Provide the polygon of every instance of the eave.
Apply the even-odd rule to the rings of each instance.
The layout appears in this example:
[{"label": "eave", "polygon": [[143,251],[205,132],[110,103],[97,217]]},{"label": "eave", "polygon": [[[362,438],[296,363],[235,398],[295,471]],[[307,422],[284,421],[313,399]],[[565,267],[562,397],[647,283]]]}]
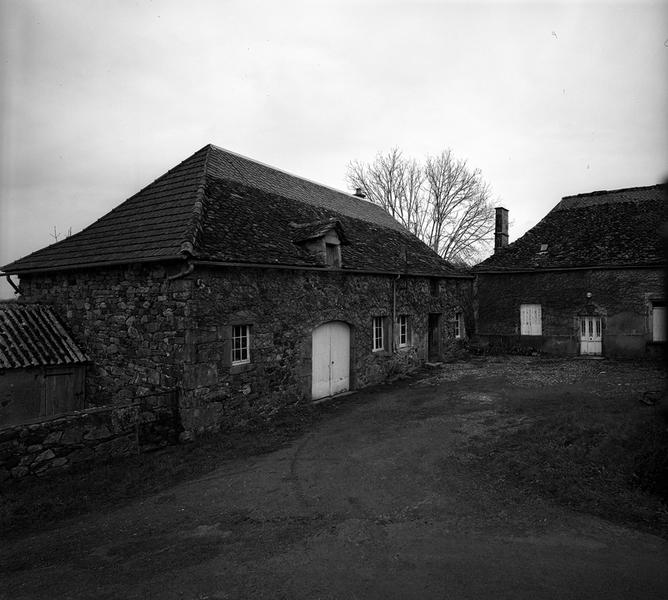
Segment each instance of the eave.
[{"label": "eave", "polygon": [[577,266],[565,266],[525,268],[493,268],[485,269],[474,267],[473,271],[475,275],[482,274],[503,274],[526,273],[558,272],[571,271],[606,270],[654,269],[668,268],[668,262],[657,262],[655,263],[641,263],[618,265],[599,265]]}]

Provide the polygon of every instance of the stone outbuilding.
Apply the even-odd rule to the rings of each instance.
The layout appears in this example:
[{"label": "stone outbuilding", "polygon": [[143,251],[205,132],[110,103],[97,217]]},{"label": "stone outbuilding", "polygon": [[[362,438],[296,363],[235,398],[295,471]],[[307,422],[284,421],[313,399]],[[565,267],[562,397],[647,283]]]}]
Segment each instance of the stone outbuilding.
[{"label": "stone outbuilding", "polygon": [[477,334],[482,345],[568,355],[643,356],[662,347],[666,339],[665,256],[661,228],[666,222],[666,185],[651,186],[595,192],[566,197],[535,226],[514,243],[508,244],[508,210],[497,208],[495,254],[475,267],[475,294]]},{"label": "stone outbuilding", "polygon": [[50,417],[80,409],[85,406],[85,377],[88,358],[76,344],[50,308],[45,306],[20,304],[15,302],[0,302],[0,427]]},{"label": "stone outbuilding", "polygon": [[454,268],[396,222],[381,207],[209,144],[79,233],[3,267],[4,274],[20,276],[20,301],[46,303],[63,320],[92,360],[87,387],[88,404],[103,405],[171,391],[177,392],[183,428],[196,431],[269,418],[284,405],[313,400],[376,383],[440,357],[465,334],[465,321],[472,321],[471,276]]}]

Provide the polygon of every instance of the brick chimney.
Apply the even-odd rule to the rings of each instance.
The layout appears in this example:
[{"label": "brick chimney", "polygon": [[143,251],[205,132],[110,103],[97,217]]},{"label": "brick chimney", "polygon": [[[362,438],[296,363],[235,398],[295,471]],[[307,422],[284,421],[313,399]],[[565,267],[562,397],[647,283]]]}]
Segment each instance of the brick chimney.
[{"label": "brick chimney", "polygon": [[508,244],[508,215],[509,211],[502,207],[496,207],[495,232],[495,244],[494,249],[495,253],[500,249],[506,247]]},{"label": "brick chimney", "polygon": [[353,196],[364,199],[366,198],[366,195],[361,187],[357,187],[355,192],[353,195]]}]

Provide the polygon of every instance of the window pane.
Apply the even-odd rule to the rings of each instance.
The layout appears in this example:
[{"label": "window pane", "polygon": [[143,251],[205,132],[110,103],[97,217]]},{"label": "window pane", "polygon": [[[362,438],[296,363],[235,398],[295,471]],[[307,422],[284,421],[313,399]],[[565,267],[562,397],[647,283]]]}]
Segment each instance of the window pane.
[{"label": "window pane", "polygon": [[378,350],[383,348],[383,322],[382,317],[373,317],[373,350]]},{"label": "window pane", "polygon": [[399,343],[401,347],[407,345],[407,315],[399,315]]},{"label": "window pane", "polygon": [[248,325],[236,325],[232,327],[232,362],[235,363],[249,362],[249,329]]}]

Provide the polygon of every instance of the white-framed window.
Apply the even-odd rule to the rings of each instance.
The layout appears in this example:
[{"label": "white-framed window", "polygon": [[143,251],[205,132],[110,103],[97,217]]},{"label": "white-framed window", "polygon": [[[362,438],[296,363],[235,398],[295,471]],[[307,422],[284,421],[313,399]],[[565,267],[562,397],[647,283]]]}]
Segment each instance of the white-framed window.
[{"label": "white-framed window", "polygon": [[455,338],[462,338],[465,334],[464,329],[463,312],[459,311],[455,313],[453,321],[453,325],[454,325],[453,329]]},{"label": "white-framed window", "polygon": [[380,317],[373,317],[372,324],[373,346],[373,351],[379,351],[384,349],[384,318],[379,316]]},{"label": "white-framed window", "polygon": [[521,335],[542,335],[542,312],[540,304],[522,304],[520,307],[520,331]]},{"label": "white-framed window", "polygon": [[250,325],[232,325],[232,332],[231,345],[232,365],[248,363],[250,362],[250,353],[249,349],[250,345]]},{"label": "white-framed window", "polygon": [[408,345],[408,315],[399,315],[398,319],[399,337],[399,347],[404,347]]},{"label": "white-framed window", "polygon": [[666,324],[667,326],[666,317],[666,305],[662,302],[654,302],[652,308],[652,340],[656,342],[664,342],[668,340]]}]

